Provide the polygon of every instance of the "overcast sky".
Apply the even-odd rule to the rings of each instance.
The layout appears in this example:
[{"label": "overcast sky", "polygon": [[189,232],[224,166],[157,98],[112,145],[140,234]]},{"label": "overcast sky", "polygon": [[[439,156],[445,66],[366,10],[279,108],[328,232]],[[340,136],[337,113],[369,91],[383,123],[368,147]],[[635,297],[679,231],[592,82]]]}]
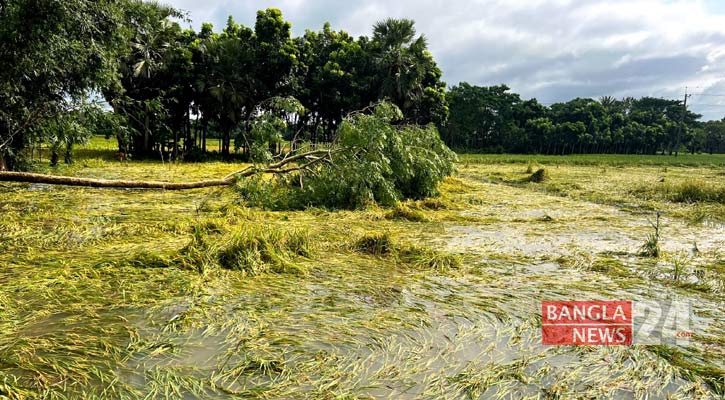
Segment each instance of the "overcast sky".
[{"label": "overcast sky", "polygon": [[373,23],[387,17],[410,18],[416,21],[417,30],[428,38],[430,50],[443,71],[443,79],[451,86],[463,81],[478,85],[506,84],[525,98],[534,97],[546,104],[578,97],[623,96],[650,96],[682,99],[685,89],[698,94],[690,98],[691,109],[704,115],[704,119],[721,119],[725,114],[725,0],[427,0],[379,0],[360,2],[332,0],[287,0],[265,1],[223,0],[165,0],[169,4],[187,11],[196,29],[203,22],[213,22],[216,30],[222,29],[229,14],[238,22],[253,27],[256,10],[271,7],[279,8],[292,26],[294,35],[300,35],[307,29],[319,30],[327,20],[335,30],[342,29],[356,36],[370,34]]}]

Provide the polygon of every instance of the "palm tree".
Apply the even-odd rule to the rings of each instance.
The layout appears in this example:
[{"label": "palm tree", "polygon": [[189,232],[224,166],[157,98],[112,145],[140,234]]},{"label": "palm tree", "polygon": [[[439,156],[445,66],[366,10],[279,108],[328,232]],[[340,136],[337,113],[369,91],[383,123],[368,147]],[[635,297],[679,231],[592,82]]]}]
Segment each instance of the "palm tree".
[{"label": "palm tree", "polygon": [[603,107],[609,111],[611,111],[614,107],[616,103],[617,102],[615,98],[611,96],[603,96],[599,98],[599,102]]},{"label": "palm tree", "polygon": [[148,153],[151,149],[151,130],[150,126],[155,102],[150,100],[157,100],[156,96],[153,96],[154,90],[149,91],[148,88],[157,88],[152,82],[152,78],[160,71],[166,67],[167,56],[177,43],[177,36],[180,31],[179,25],[172,22],[166,18],[175,14],[171,13],[172,9],[162,7],[153,11],[159,14],[150,15],[148,21],[139,28],[131,42],[131,50],[124,63],[126,70],[125,75],[131,86],[138,89],[139,98],[129,104],[130,108],[135,108],[137,112],[128,114],[143,127],[143,152]]},{"label": "palm tree", "polygon": [[404,110],[410,107],[422,90],[421,83],[425,72],[424,55],[427,49],[427,42],[423,35],[416,37],[416,32],[413,21],[409,19],[397,19],[389,18],[375,24],[373,28],[373,43],[377,46],[375,60],[383,75],[383,79],[381,83],[381,95],[388,97]]},{"label": "palm tree", "polygon": [[172,22],[165,20],[159,21],[159,26],[149,31],[141,33],[135,38],[132,44],[133,51],[131,56],[135,62],[133,64],[133,73],[134,77],[140,77],[150,79],[153,73],[162,66],[163,61],[165,54],[165,50],[171,46],[170,39],[173,28]]},{"label": "palm tree", "polygon": [[383,49],[402,48],[403,45],[408,44],[413,41],[416,33],[413,20],[407,19],[400,19],[388,18],[373,25],[373,40],[382,45]]}]

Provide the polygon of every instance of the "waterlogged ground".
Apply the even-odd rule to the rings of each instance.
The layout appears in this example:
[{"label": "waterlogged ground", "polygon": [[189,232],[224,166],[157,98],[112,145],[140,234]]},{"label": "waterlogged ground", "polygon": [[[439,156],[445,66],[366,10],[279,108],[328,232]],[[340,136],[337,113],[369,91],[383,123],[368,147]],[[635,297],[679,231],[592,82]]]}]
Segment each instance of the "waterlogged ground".
[{"label": "waterlogged ground", "polygon": [[[527,163],[464,157],[457,176],[443,184],[441,199],[408,203],[396,210],[273,212],[243,207],[232,190],[209,189],[181,192],[84,189],[2,183],[0,194],[0,398],[191,398],[360,398],[445,399],[512,398],[635,398],[662,399],[723,398],[725,364],[724,255],[725,243],[725,208],[721,202],[678,203],[643,189],[641,185],[697,179],[724,185],[723,162],[687,165],[628,165],[632,159],[620,158],[616,166],[605,159],[591,165],[545,162],[551,179],[541,183],[526,183]],[[659,328],[637,339],[664,343],[626,347],[542,347],[540,301],[566,299],[617,299],[690,303],[694,311],[689,328],[696,336],[677,342],[669,330]],[[262,232],[280,236],[303,233],[309,240],[307,256],[288,253],[274,271],[241,271],[221,268],[204,255],[236,235],[258,235]],[[192,164],[118,163],[99,144],[83,153],[77,165],[56,172],[91,177],[184,180],[222,176],[240,166],[223,163]],[[413,245],[426,249],[430,259],[461,259],[460,265],[410,261],[393,250],[370,255],[356,246],[359,237],[392,237],[394,249]],[[659,210],[662,256],[653,259],[639,254]],[[202,240],[208,247],[191,246]]]}]

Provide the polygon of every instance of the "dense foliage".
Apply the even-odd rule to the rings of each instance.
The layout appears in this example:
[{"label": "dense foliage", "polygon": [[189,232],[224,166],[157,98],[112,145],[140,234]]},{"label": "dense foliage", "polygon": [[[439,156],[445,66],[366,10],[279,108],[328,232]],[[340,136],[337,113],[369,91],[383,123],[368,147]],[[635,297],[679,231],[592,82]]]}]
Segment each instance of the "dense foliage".
[{"label": "dense foliage", "polygon": [[[441,73],[410,20],[385,20],[375,25],[373,37],[354,38],[342,31],[333,31],[327,23],[320,32],[308,31],[298,39],[291,36],[291,26],[277,9],[259,11],[253,28],[239,25],[230,17],[222,32],[215,33],[211,24],[203,24],[200,31],[184,30],[173,19],[182,16],[175,10],[155,3],[135,1],[101,1],[13,0],[1,5],[2,23],[0,30],[2,63],[0,133],[0,154],[11,164],[31,140],[47,142],[45,137],[30,137],[25,129],[29,125],[40,125],[69,109],[66,102],[87,96],[97,89],[117,114],[119,151],[140,156],[190,157],[206,151],[207,137],[220,138],[220,152],[225,155],[238,150],[250,157],[255,145],[272,147],[295,135],[316,142],[331,142],[345,115],[387,98],[404,111],[404,121],[421,124],[445,122],[447,109]],[[259,143],[258,116],[269,113],[285,128],[264,145]],[[296,98],[301,107],[276,107],[274,98]]]},{"label": "dense foliage", "polygon": [[[290,23],[284,20],[279,9],[259,11],[253,29],[238,24],[230,17],[223,31],[216,34],[210,24],[204,24],[200,32],[182,30],[163,13],[157,13],[135,30],[131,39],[133,49],[120,62],[121,80],[103,93],[118,113],[128,116],[129,124],[136,133],[124,145],[126,150],[137,155],[151,155],[166,151],[176,156],[198,149],[206,152],[206,139],[213,136],[221,140],[220,152],[225,156],[238,149],[249,156],[253,150],[255,118],[268,112],[287,122],[282,134],[289,140],[295,133],[313,142],[331,142],[344,115],[384,98],[390,99],[405,111],[406,120],[418,123],[443,122],[447,115],[441,72],[428,52],[423,37],[415,38],[414,22],[407,20],[388,20],[375,25],[373,38],[353,38],[345,32],[334,32],[327,23],[321,32],[307,31],[302,37],[292,38]],[[275,108],[270,98],[296,98],[303,108],[291,110]]]},{"label": "dense foliage", "polygon": [[54,119],[65,119],[62,115],[70,110],[75,109],[79,100],[85,98],[90,90],[99,88],[114,80],[113,64],[123,45],[125,10],[131,3],[114,0],[87,1],[83,0],[9,0],[0,2],[0,168],[15,169],[22,160],[22,152],[28,145],[31,138],[40,131],[39,127]]},{"label": "dense foliage", "polygon": [[688,145],[688,147],[691,152],[702,151],[712,154],[717,153],[725,153],[725,118],[720,121],[708,121],[701,124],[694,130],[692,137]]},{"label": "dense foliage", "polygon": [[440,132],[448,145],[459,150],[472,151],[554,154],[593,153],[649,154],[679,151],[683,145],[690,151],[722,152],[725,148],[725,139],[722,128],[722,122],[701,123],[697,121],[700,115],[685,110],[682,101],[645,97],[639,99],[629,98],[618,100],[611,97],[603,97],[598,100],[578,98],[565,103],[556,103],[546,108],[534,99],[524,100],[505,86],[480,87],[462,83],[451,88],[447,95],[450,106],[450,117]]},{"label": "dense foliage", "polygon": [[[721,152],[725,146],[722,122],[700,123],[698,115],[687,111],[680,101],[650,98],[632,99],[576,99],[546,107],[535,100],[524,100],[504,86],[480,87],[462,83],[446,92],[441,72],[428,49],[425,37],[416,33],[413,20],[387,19],[374,24],[371,36],[352,37],[325,24],[320,31],[307,30],[301,37],[292,37],[291,26],[277,9],[258,10],[253,28],[240,25],[231,17],[219,33],[207,22],[198,30],[182,29],[177,21],[184,16],[175,9],[152,2],[133,0],[0,0],[0,169],[22,169],[28,148],[51,147],[57,160],[61,146],[70,162],[72,146],[89,133],[102,131],[117,138],[120,152],[138,157],[157,157],[192,160],[205,157],[208,138],[220,140],[218,150],[224,157],[240,151],[244,157],[262,161],[278,153],[294,138],[316,144],[336,142],[347,114],[384,100],[394,103],[403,115],[395,124],[436,125],[448,145],[459,150],[556,154],[575,153],[645,153],[689,151]],[[102,97],[112,109],[99,126],[86,116],[87,99]],[[432,135],[432,128],[425,128],[415,134]]]},{"label": "dense foliage", "polygon": [[61,154],[66,165],[73,162],[73,147],[78,144],[85,144],[94,134],[108,130],[115,132],[122,128],[115,114],[104,111],[98,103],[81,103],[74,105],[66,111],[58,114],[51,118],[43,119],[40,123],[28,128],[29,136],[33,139],[46,141],[50,156],[50,166],[58,165]]},{"label": "dense foliage", "polygon": [[270,182],[258,179],[245,182],[240,189],[246,200],[253,204],[275,209],[298,208],[317,206],[332,208],[355,208],[375,203],[391,205],[404,198],[420,199],[437,194],[438,182],[452,173],[456,155],[439,139],[438,132],[432,124],[424,127],[413,125],[397,124],[404,116],[394,104],[383,102],[369,112],[352,114],[340,124],[337,134],[338,140],[329,151],[337,151],[332,163],[321,164],[314,170],[301,172]]}]

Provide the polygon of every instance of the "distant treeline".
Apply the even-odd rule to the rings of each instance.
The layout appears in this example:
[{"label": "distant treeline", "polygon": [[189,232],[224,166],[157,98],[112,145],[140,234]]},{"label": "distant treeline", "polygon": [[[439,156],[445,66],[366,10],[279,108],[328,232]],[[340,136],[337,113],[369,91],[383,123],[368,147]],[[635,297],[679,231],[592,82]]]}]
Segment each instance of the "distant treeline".
[{"label": "distant treeline", "polygon": [[[722,152],[724,144],[722,122],[698,123],[699,115],[686,111],[679,101],[656,99],[579,99],[546,107],[534,100],[523,100],[504,86],[478,87],[462,83],[447,91],[442,74],[428,49],[425,37],[416,33],[413,20],[388,18],[373,25],[372,36],[355,37],[326,25],[319,31],[308,30],[300,37],[291,36],[291,25],[277,9],[258,10],[253,28],[238,24],[230,17],[220,33],[207,22],[198,30],[184,29],[175,21],[185,16],[177,10],[154,2],[127,0],[44,0],[9,0],[0,4],[0,169],[23,169],[29,148],[45,145],[52,150],[51,163],[57,163],[62,152],[67,163],[72,161],[72,146],[87,140],[90,134],[102,132],[118,139],[120,152],[140,157],[157,156],[192,159],[207,152],[207,138],[219,137],[221,155],[238,152],[247,156],[282,147],[291,138],[315,143],[332,141],[344,117],[386,99],[396,105],[404,115],[398,123],[437,126],[446,143],[457,150],[556,154],[596,152],[647,153],[678,151],[683,146],[692,151]],[[112,112],[87,100],[93,92],[111,106]]]},{"label": "distant treeline", "polygon": [[505,86],[480,87],[462,83],[446,92],[450,113],[447,121],[440,129],[442,137],[449,146],[460,151],[476,152],[553,154],[598,153],[652,154],[659,152],[670,153],[682,149],[692,152],[725,153],[725,121],[698,122],[700,115],[685,110],[682,101],[661,99],[652,97],[615,99],[607,96],[597,100],[579,98],[545,107],[534,99],[524,100]]}]

